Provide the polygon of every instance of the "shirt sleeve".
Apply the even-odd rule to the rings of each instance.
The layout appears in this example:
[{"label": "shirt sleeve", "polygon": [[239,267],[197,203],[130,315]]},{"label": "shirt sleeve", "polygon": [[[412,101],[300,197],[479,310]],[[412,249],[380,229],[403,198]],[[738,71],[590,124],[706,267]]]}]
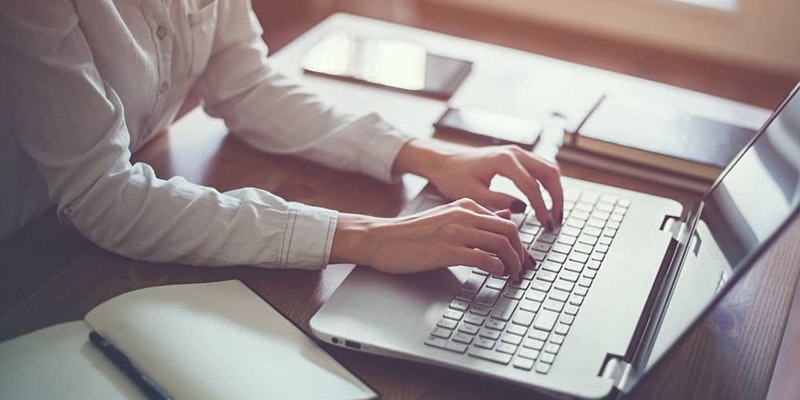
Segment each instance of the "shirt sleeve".
[{"label": "shirt sleeve", "polygon": [[120,99],[99,73],[70,1],[40,1],[23,0],[5,5],[0,17],[0,68],[4,89],[0,91],[0,104],[10,111],[15,139],[33,161],[45,180],[51,200],[56,203],[60,217],[70,222],[87,238],[104,248],[122,255],[142,260],[200,265],[235,265],[242,264],[277,267],[320,268],[328,262],[337,212],[286,201],[265,191],[249,188],[227,193],[190,183],[179,177],[166,180],[158,179],[149,165],[130,162],[129,136]]},{"label": "shirt sleeve", "polygon": [[261,37],[262,30],[247,0],[219,2],[217,26],[211,58],[205,70],[196,83],[195,90],[204,99],[205,109],[210,115],[223,118],[232,133],[250,145],[264,152],[295,155],[337,169],[360,172],[382,181],[389,182],[396,179],[392,174],[392,166],[399,151],[409,137],[395,129],[375,114],[356,116],[341,112],[273,69],[267,59],[267,48]]}]

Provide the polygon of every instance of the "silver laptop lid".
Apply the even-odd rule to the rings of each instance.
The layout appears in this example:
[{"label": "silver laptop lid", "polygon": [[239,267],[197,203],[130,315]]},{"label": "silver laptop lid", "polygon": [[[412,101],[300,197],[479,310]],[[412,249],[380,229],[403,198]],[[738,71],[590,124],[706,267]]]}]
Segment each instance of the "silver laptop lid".
[{"label": "silver laptop lid", "polygon": [[713,306],[754,263],[758,256],[765,251],[778,235],[800,212],[800,97],[798,85],[784,102],[772,115],[746,149],[729,165],[716,182],[706,193],[687,220],[688,227],[680,241],[673,263],[664,273],[661,289],[634,359],[630,374],[622,386],[628,389],[645,373]]}]

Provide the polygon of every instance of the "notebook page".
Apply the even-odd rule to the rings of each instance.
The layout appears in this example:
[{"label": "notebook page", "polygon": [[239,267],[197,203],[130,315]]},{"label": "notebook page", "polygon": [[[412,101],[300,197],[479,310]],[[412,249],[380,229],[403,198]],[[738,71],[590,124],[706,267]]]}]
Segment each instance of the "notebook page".
[{"label": "notebook page", "polygon": [[85,318],[94,329],[109,339],[173,398],[208,399],[359,399],[376,397],[374,392],[350,373],[297,328],[238,280],[222,282],[164,286],[139,290],[116,297],[95,308]]},{"label": "notebook page", "polygon": [[9,400],[20,399],[73,399],[77,400],[92,399],[146,399],[139,389],[94,347],[88,340],[89,326],[83,321],[74,321],[45,328],[10,340],[0,344],[0,398]]}]

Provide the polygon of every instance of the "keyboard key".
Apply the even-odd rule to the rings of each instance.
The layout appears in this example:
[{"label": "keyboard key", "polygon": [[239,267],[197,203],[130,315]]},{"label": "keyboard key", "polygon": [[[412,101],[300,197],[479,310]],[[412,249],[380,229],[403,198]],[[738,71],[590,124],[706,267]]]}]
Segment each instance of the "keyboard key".
[{"label": "keyboard key", "polygon": [[568,261],[563,264],[564,269],[578,273],[579,273],[583,270],[584,266],[584,264],[578,263],[574,261]]},{"label": "keyboard key", "polygon": [[468,324],[462,324],[458,329],[459,331],[464,333],[468,335],[474,335],[478,333],[479,329],[480,328],[476,325]]},{"label": "keyboard key", "polygon": [[570,304],[567,304],[564,310],[564,312],[568,315],[575,316],[577,313],[579,309],[578,307]]},{"label": "keyboard key", "polygon": [[617,204],[617,205],[622,207],[627,208],[630,206],[630,200],[626,199],[620,199]]},{"label": "keyboard key", "polygon": [[501,343],[499,344],[498,344],[495,350],[502,353],[513,354],[517,351],[517,346],[509,343]]},{"label": "keyboard key", "polygon": [[519,232],[519,236],[520,240],[523,244],[530,244],[534,241],[535,237],[535,234],[532,234],[524,232]]},{"label": "keyboard key", "polygon": [[595,209],[591,214],[591,218],[599,219],[600,220],[604,221],[604,222],[610,218],[610,213]]},{"label": "keyboard key", "polygon": [[543,303],[542,307],[544,310],[548,310],[556,312],[560,312],[562,309],[564,305],[564,303],[556,300],[550,299],[546,299]]},{"label": "keyboard key", "polygon": [[545,281],[550,283],[555,281],[555,280],[557,276],[554,272],[539,270],[536,276],[536,280],[533,282],[540,281]]},{"label": "keyboard key", "polygon": [[592,279],[584,277],[582,277],[577,281],[578,285],[585,287],[590,287],[592,282]]},{"label": "keyboard key", "polygon": [[490,306],[494,304],[501,293],[500,290],[495,289],[484,286],[477,295],[475,301],[476,303],[488,306]]},{"label": "keyboard key", "polygon": [[472,302],[475,296],[475,293],[464,291],[462,289],[456,297],[457,301],[458,300],[464,301],[468,303]]},{"label": "keyboard key", "polygon": [[479,315],[473,314],[469,314],[465,317],[464,321],[475,325],[481,325],[485,322],[485,318]]},{"label": "keyboard key", "polygon": [[545,260],[547,253],[535,250],[529,249],[528,251],[531,256],[534,260],[538,262],[542,262]]},{"label": "keyboard key", "polygon": [[588,236],[597,237],[601,236],[603,230],[588,226],[582,230],[583,235]]},{"label": "keyboard key", "polygon": [[595,248],[596,251],[604,254],[608,252],[609,248],[609,246],[607,245],[598,244]]},{"label": "keyboard key", "polygon": [[588,202],[592,204],[596,203],[597,202],[599,198],[599,194],[596,192],[589,190],[585,190],[580,198],[581,201]]},{"label": "keyboard key", "polygon": [[612,195],[604,194],[602,195],[601,195],[599,199],[599,203],[604,203],[612,205],[617,202],[618,198]]},{"label": "keyboard key", "polygon": [[543,270],[552,272],[557,273],[561,270],[562,265],[558,263],[549,260],[542,263],[541,268]]},{"label": "keyboard key", "polygon": [[547,290],[549,290],[550,284],[546,282],[540,281],[539,280],[540,284],[538,286],[546,287],[546,289],[538,288],[538,289],[531,285],[532,290],[527,293],[526,298],[527,299],[538,302],[541,302],[545,300]]},{"label": "keyboard key", "polygon": [[595,236],[586,235],[582,235],[578,237],[578,241],[579,243],[583,243],[594,246],[598,241],[598,238]]},{"label": "keyboard key", "polygon": [[570,214],[570,218],[573,218],[578,219],[584,221],[588,220],[590,214],[587,212],[579,210],[573,210]]},{"label": "keyboard key", "polygon": [[549,292],[549,298],[561,302],[566,302],[569,296],[571,289],[567,290],[568,289],[562,290],[558,288],[559,283],[563,283],[571,285],[572,284],[563,280],[559,280],[555,285],[554,289]]},{"label": "keyboard key", "polygon": [[453,300],[450,304],[450,308],[456,310],[460,311],[464,311],[469,307],[469,303],[461,300]]},{"label": "keyboard key", "polygon": [[569,245],[571,246],[575,244],[577,240],[576,236],[567,235],[563,233],[559,235],[557,242],[562,244]]},{"label": "keyboard key", "polygon": [[517,310],[512,321],[513,323],[524,326],[529,326],[532,322],[534,317],[534,313],[527,311],[521,310]]},{"label": "keyboard key", "polygon": [[588,270],[584,271],[583,276],[587,278],[593,279],[595,278],[597,273],[595,270],[591,270],[587,269]]},{"label": "keyboard key", "polygon": [[504,297],[517,300],[521,299],[524,296],[525,292],[524,290],[513,288],[509,288],[504,292]]},{"label": "keyboard key", "polygon": [[606,228],[602,230],[602,235],[608,237],[612,237],[612,238],[616,236],[617,231],[616,229]]},{"label": "keyboard key", "polygon": [[534,250],[546,253],[550,250],[551,246],[550,244],[542,242],[537,242],[533,244],[531,248]]},{"label": "keyboard key", "polygon": [[573,227],[569,226],[565,226],[564,228],[563,226],[560,232],[562,235],[566,235],[574,237],[578,237],[580,235],[581,231],[580,229]]},{"label": "keyboard key", "polygon": [[541,302],[526,299],[519,302],[519,309],[531,312],[537,312],[541,306]]},{"label": "keyboard key", "polygon": [[445,349],[453,351],[459,353],[465,353],[469,346],[466,344],[451,341],[446,344]]},{"label": "keyboard key", "polygon": [[[545,309],[544,309],[537,313],[534,322],[534,328],[541,330],[548,331],[552,331],[559,313]],[[545,307],[547,305],[545,302]]]},{"label": "keyboard key", "polygon": [[601,219],[591,216],[588,221],[587,219],[586,225],[590,227],[598,228],[602,229],[605,225],[605,219]]},{"label": "keyboard key", "polygon": [[491,314],[493,318],[503,321],[508,321],[511,317],[518,304],[518,301],[511,299],[506,298],[502,298],[497,304],[494,308]]},{"label": "keyboard key", "polygon": [[534,360],[526,358],[522,358],[518,357],[514,360],[513,366],[516,368],[522,369],[528,371],[532,369],[534,365]]},{"label": "keyboard key", "polygon": [[560,273],[559,274],[559,278],[570,282],[575,282],[579,279],[580,275],[578,273],[571,271],[565,270]]},{"label": "keyboard key", "polygon": [[612,242],[613,241],[612,238],[604,236],[600,238],[599,237],[598,242],[599,244],[609,246]]},{"label": "keyboard key", "polygon": [[555,358],[555,354],[544,352],[546,353],[541,353],[539,360],[543,363],[552,364]]},{"label": "keyboard key", "polygon": [[593,270],[597,270],[599,269],[601,265],[600,261],[594,260],[587,262],[586,265],[587,268]]},{"label": "keyboard key", "polygon": [[523,233],[528,234],[535,237],[536,234],[540,231],[540,227],[535,225],[525,224],[523,224],[523,225],[519,230],[520,233]]},{"label": "keyboard key", "polygon": [[427,345],[439,348],[446,348],[446,346],[448,342],[447,340],[442,338],[431,336],[429,336],[427,340],[424,343]]},{"label": "keyboard key", "polygon": [[457,321],[451,319],[443,318],[438,321],[437,325],[444,328],[451,330],[454,329],[457,325]]},{"label": "keyboard key", "polygon": [[528,338],[523,341],[522,346],[528,348],[535,350],[540,350],[544,347],[545,343],[543,340]]},{"label": "keyboard key", "polygon": [[606,224],[606,228],[618,230],[620,226],[620,224],[619,222],[611,221]]},{"label": "keyboard key", "polygon": [[547,259],[554,262],[559,263],[564,263],[567,259],[567,255],[562,253],[554,252],[550,252],[547,258]]},{"label": "keyboard key", "polygon": [[559,345],[563,344],[565,336],[560,334],[552,333],[549,339],[551,343],[557,344]]},{"label": "keyboard key", "polygon": [[437,327],[432,331],[431,335],[437,337],[445,339],[449,338],[452,333],[452,330],[446,329],[441,327]]},{"label": "keyboard key", "polygon": [[549,232],[543,232],[539,237],[538,241],[544,242],[549,244],[553,244],[555,241],[557,237],[557,235],[553,233]]},{"label": "keyboard key", "polygon": [[574,291],[574,293],[579,295],[584,296],[588,293],[588,288],[581,286],[577,286]]},{"label": "keyboard key", "polygon": [[[567,296],[568,292],[572,291],[574,287],[574,283],[563,279],[558,279],[554,284],[554,288],[558,290],[553,290],[559,292],[566,293],[561,296]],[[563,299],[552,296],[552,292],[551,293],[551,298],[558,299],[556,300],[566,301],[566,299]]]},{"label": "keyboard key", "polygon": [[506,279],[493,276],[490,276],[486,283],[486,287],[499,290],[502,290],[505,286],[507,282]]},{"label": "keyboard key", "polygon": [[488,328],[497,330],[501,331],[506,327],[506,323],[502,321],[494,319],[490,319],[486,324],[485,326]]},{"label": "keyboard key", "polygon": [[591,256],[591,259],[595,261],[603,261],[605,254],[603,253],[598,252],[594,252]]},{"label": "keyboard key", "polygon": [[561,243],[557,243],[553,245],[552,250],[554,252],[556,252],[564,254],[569,254],[572,248],[572,246]]},{"label": "keyboard key", "polygon": [[468,278],[464,283],[461,288],[461,290],[466,292],[477,293],[483,284],[486,279],[485,276],[473,273]]},{"label": "keyboard key", "polygon": [[494,347],[495,341],[490,339],[479,337],[474,340],[475,341],[473,345],[474,346],[487,349],[491,349]]},{"label": "keyboard key", "polygon": [[477,275],[487,276],[488,274],[488,272],[475,268],[472,271],[473,274],[479,274]]},{"label": "keyboard key", "polygon": [[598,203],[595,207],[595,210],[604,211],[602,212],[610,213],[614,208],[613,203],[606,203],[600,202],[602,203]]},{"label": "keyboard key", "polygon": [[472,305],[470,309],[470,313],[476,314],[482,316],[488,316],[491,311],[491,309],[485,306],[477,305]]},{"label": "keyboard key", "polygon": [[616,222],[618,223],[622,221],[623,219],[624,214],[616,212],[613,212],[610,217],[609,220],[611,222]]},{"label": "keyboard key", "polygon": [[509,333],[506,333],[502,335],[501,340],[503,342],[510,343],[514,345],[518,345],[522,342],[523,338],[523,336]]},{"label": "keyboard key", "polygon": [[587,254],[591,254],[592,250],[593,250],[593,246],[583,243],[579,243],[574,246],[574,250],[577,252]]},{"label": "keyboard key", "polygon": [[587,254],[582,253],[573,251],[570,255],[569,258],[572,262],[573,261],[580,263],[586,263],[589,259],[589,255]]},{"label": "keyboard key", "polygon": [[506,331],[508,333],[523,336],[527,333],[527,328],[519,325],[518,325],[513,324],[509,325]]},{"label": "keyboard key", "polygon": [[577,202],[574,208],[576,210],[588,213],[592,211],[594,206],[590,203],[580,201],[578,202]]},{"label": "keyboard key", "polygon": [[551,367],[549,363],[547,363],[540,362],[536,364],[536,366],[535,370],[537,373],[546,374],[548,373]]},{"label": "keyboard key", "polygon": [[524,280],[529,280],[533,278],[535,274],[536,270],[536,268],[531,268],[533,269],[525,269],[522,274],[523,281]]},{"label": "keyboard key", "polygon": [[545,345],[543,350],[547,353],[556,354],[557,354],[560,348],[560,345],[553,343],[549,343]]},{"label": "keyboard key", "polygon": [[585,297],[573,294],[570,298],[569,303],[573,305],[580,306],[582,303]]},{"label": "keyboard key", "polygon": [[570,325],[561,323],[557,323],[554,330],[555,333],[561,335],[565,335],[569,332]]},{"label": "keyboard key", "polygon": [[[519,281],[521,282],[511,283],[509,287],[517,289],[523,290],[527,289],[530,284],[531,279],[523,279]],[[531,270],[532,274],[536,271]]]},{"label": "keyboard key", "polygon": [[493,351],[484,350],[479,348],[471,347],[467,353],[471,356],[482,359],[506,365],[510,362],[512,357],[510,354],[500,353]]},{"label": "keyboard key", "polygon": [[539,355],[539,350],[529,349],[531,348],[524,348],[524,347],[519,349],[518,354],[517,352],[518,357],[526,358],[531,360],[535,360]]},{"label": "keyboard key", "polygon": [[531,338],[537,339],[542,341],[546,340],[549,334],[549,332],[544,331],[536,329],[532,329],[529,333],[528,336]]},{"label": "keyboard key", "polygon": [[496,330],[490,329],[484,327],[480,329],[479,336],[481,337],[490,339],[495,340],[499,339],[501,332]]},{"label": "keyboard key", "polygon": [[446,318],[458,321],[459,320],[463,317],[464,313],[462,311],[458,311],[453,309],[449,309],[444,312],[443,317]]}]

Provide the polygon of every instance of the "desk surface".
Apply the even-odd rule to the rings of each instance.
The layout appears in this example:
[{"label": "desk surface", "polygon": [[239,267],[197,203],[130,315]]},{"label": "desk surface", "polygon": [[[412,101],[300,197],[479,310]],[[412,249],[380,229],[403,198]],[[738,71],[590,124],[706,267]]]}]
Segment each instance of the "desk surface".
[{"label": "desk surface", "polygon": [[[74,229],[60,225],[50,212],[0,245],[0,333],[0,341],[52,324],[78,319],[95,306],[117,295],[140,287],[238,278],[308,331],[308,320],[348,274],[350,266],[335,265],[321,272],[258,269],[250,267],[206,268],[139,262],[110,254],[87,242]],[[274,56],[273,61],[288,74],[296,76],[325,97],[354,110],[375,109],[399,128],[421,137],[432,134],[431,123],[446,106],[442,102],[302,75],[297,66],[304,51],[327,32],[346,30],[417,40],[442,53],[476,60],[474,73],[451,102],[461,106],[502,107],[504,111],[527,115],[550,112],[552,105],[566,105],[565,94],[602,90],[640,98],[669,101],[715,117],[757,127],[767,116],[765,110],[655,83],[489,45],[340,14],[325,21]],[[761,398],[766,395],[800,269],[800,223],[795,223],[726,299],[641,383],[630,398]],[[225,125],[195,110],[133,157],[152,165],[161,178],[181,175],[194,182],[225,190],[254,185],[289,199],[340,210],[383,216],[396,215],[425,182],[409,175],[398,185],[385,185],[362,176],[329,170],[309,162],[286,157],[263,155],[226,135]],[[530,391],[444,369],[331,348],[333,355],[388,398],[536,398]],[[644,182],[624,179],[566,164],[561,169],[568,175],[674,198],[689,208],[697,196]]]}]

